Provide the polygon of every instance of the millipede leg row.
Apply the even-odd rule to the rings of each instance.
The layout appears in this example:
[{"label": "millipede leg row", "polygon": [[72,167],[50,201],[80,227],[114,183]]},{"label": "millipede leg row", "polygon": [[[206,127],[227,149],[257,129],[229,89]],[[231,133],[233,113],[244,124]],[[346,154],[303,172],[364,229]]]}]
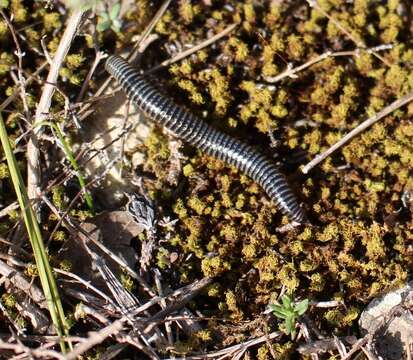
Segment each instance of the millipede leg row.
[{"label": "millipede leg row", "polygon": [[163,95],[155,86],[150,83],[146,77],[141,75],[126,61],[122,58],[114,55],[109,57],[106,62],[106,69],[120,84],[129,97],[147,117],[169,130],[177,137],[198,148],[210,155],[236,167],[241,171],[245,173],[260,185],[285,215],[297,222],[302,223],[306,221],[306,216],[289,186],[286,179],[273,162],[250,146],[215,129],[191,113],[177,105],[169,98]]}]

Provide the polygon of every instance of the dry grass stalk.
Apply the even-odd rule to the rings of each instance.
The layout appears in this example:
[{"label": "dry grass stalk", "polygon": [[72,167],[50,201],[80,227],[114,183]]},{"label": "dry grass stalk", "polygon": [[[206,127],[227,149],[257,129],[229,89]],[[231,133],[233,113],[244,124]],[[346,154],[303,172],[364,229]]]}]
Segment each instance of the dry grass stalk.
[{"label": "dry grass stalk", "polygon": [[[36,110],[35,119],[35,123],[41,122],[47,119],[51,103],[60,69],[79,28],[84,18],[85,10],[75,10],[71,15],[68,21],[67,25],[56,52],[45,83],[39,103]],[[34,129],[27,146],[28,177],[27,184],[29,199],[35,199],[40,196],[41,176],[40,151],[39,136],[41,132],[41,128],[39,127]]]},{"label": "dry grass stalk", "polygon": [[334,152],[350,141],[352,139],[381,119],[388,115],[394,111],[407,104],[413,100],[413,92],[412,92],[395,101],[376,114],[371,117],[367,119],[347,134],[341,139],[324,152],[318,155],[312,160],[302,168],[302,172],[306,174],[314,167]]}]

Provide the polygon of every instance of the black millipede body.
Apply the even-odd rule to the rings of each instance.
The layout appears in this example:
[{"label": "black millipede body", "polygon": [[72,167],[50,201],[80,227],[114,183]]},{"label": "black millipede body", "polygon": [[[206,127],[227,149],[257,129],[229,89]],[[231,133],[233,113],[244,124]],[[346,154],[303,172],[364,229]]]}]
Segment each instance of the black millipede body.
[{"label": "black millipede body", "polygon": [[285,178],[273,162],[250,146],[215,129],[186,110],[177,105],[169,98],[163,95],[146,77],[141,75],[124,59],[115,55],[108,58],[106,62],[106,69],[120,84],[126,93],[142,112],[152,120],[166,128],[177,137],[200,149],[210,155],[236,167],[262,186],[271,199],[278,205],[282,212],[296,222],[302,223],[306,221],[305,213],[298,203]]}]

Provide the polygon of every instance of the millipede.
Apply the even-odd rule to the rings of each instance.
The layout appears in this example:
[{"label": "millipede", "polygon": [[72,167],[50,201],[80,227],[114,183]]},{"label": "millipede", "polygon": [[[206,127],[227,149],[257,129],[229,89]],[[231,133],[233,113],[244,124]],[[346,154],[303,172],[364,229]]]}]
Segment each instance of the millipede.
[{"label": "millipede", "polygon": [[185,109],[179,106],[170,98],[161,93],[157,87],[146,76],[142,75],[122,57],[115,55],[110,55],[106,61],[105,68],[118,82],[132,102],[150,119],[168,130],[176,137],[220,160],[239,169],[260,185],[274,203],[278,206],[280,210],[292,220],[299,223],[305,223],[307,219],[304,211],[300,206],[286,179],[277,166],[268,158],[250,146],[214,128]]}]

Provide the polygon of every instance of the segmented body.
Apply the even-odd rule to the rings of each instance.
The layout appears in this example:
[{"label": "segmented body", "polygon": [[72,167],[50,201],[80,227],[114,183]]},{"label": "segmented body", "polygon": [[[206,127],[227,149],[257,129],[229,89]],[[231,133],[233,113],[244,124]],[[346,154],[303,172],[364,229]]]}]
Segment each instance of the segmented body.
[{"label": "segmented body", "polygon": [[106,69],[120,84],[130,98],[146,116],[167,129],[177,137],[200,149],[210,155],[236,167],[262,186],[265,191],[287,217],[295,221],[301,223],[306,221],[305,213],[298,203],[284,176],[280,172],[278,168],[273,162],[250,146],[215,129],[191,113],[176,104],[169,98],[163,95],[146,77],[142,76],[127,62],[119,56],[110,56],[106,62]]}]

